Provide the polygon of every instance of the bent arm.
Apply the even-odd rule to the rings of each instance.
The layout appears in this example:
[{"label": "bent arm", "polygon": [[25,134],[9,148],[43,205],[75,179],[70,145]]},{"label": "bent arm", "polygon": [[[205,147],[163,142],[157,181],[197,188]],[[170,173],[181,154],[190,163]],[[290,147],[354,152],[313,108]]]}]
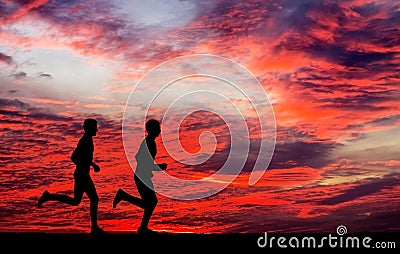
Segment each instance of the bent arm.
[{"label": "bent arm", "polygon": [[148,156],[150,155],[145,153],[141,153],[136,156],[136,160],[138,164],[139,167],[144,168],[148,170],[155,171],[162,171],[166,169],[166,164],[164,163],[160,164],[156,164],[151,156]]},{"label": "bent arm", "polygon": [[100,169],[99,165],[92,161],[91,164],[92,168],[93,166],[94,172],[99,172],[100,170]]},{"label": "bent arm", "polygon": [[164,170],[161,168],[163,167],[162,164],[157,164],[149,160],[145,161],[138,161],[138,167],[140,164],[140,167],[145,168],[152,171],[160,171]]},{"label": "bent arm", "polygon": [[153,171],[162,171],[166,170],[167,166],[167,165],[166,163],[163,163],[159,164],[155,164],[155,168],[154,166],[155,170],[154,168]]}]

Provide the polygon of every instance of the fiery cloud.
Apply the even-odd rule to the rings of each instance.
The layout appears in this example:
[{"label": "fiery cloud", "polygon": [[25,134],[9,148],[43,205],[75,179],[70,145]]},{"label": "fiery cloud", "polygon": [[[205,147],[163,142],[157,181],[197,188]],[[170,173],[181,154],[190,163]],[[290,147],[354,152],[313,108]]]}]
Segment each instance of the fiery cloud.
[{"label": "fiery cloud", "polygon": [[[122,120],[125,103],[134,84],[150,70],[165,61],[182,55],[204,53],[225,56],[243,65],[259,80],[272,101],[277,127],[276,147],[269,169],[259,183],[249,189],[246,181],[256,158],[254,154],[259,148],[259,127],[256,121],[248,121],[251,140],[250,151],[242,174],[225,190],[209,198],[190,202],[173,201],[161,196],[154,218],[154,228],[184,232],[333,231],[339,218],[351,231],[398,231],[399,173],[400,73],[400,6],[394,1],[292,1],[288,0],[270,1],[253,0],[249,1],[171,1],[169,6],[160,4],[153,8],[139,1],[31,1],[0,1],[0,123],[0,187],[7,199],[0,204],[3,223],[0,230],[53,230],[56,225],[63,225],[62,229],[85,231],[89,221],[77,226],[76,222],[87,209],[87,201],[66,215],[63,207],[51,204],[51,209],[34,209],[37,198],[45,188],[72,194],[72,164],[67,159],[82,132],[82,120],[90,115],[99,119],[99,133],[95,140],[95,156],[102,168],[101,174],[94,175],[100,198],[99,220],[109,230],[131,230],[131,221],[138,219],[137,212],[125,203],[115,211],[111,210],[111,201],[117,188],[123,187],[132,192],[136,191],[122,141]],[[165,149],[163,142],[159,139],[158,160],[168,162],[170,175],[186,179],[200,179],[210,175],[224,164],[231,144],[229,131],[222,119],[207,112],[196,112],[181,122],[180,139],[182,147],[193,154],[200,149],[199,136],[205,131],[212,131],[218,140],[214,155],[203,164],[196,166],[185,165],[175,160]],[[165,108],[159,108],[154,112],[161,119]],[[144,91],[150,94],[155,93],[150,84]],[[151,11],[153,19],[149,19],[146,13]],[[133,128],[144,128],[138,123]]]}]

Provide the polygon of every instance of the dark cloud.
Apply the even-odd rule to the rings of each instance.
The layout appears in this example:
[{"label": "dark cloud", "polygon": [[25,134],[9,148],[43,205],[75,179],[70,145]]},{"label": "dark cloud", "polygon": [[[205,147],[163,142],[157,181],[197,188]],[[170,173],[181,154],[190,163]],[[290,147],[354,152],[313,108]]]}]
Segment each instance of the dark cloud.
[{"label": "dark cloud", "polygon": [[[59,24],[68,26],[72,24],[78,24],[88,22],[88,23],[103,20],[106,25],[107,21],[104,16],[109,17],[111,12],[114,8],[114,7],[111,1],[100,1],[88,3],[86,1],[78,0],[66,1],[68,0],[58,0],[56,1],[49,1],[45,4],[37,8],[37,13],[41,14],[45,18]],[[115,25],[111,27],[116,28]]]},{"label": "dark cloud", "polygon": [[[375,67],[376,64],[381,64],[386,67],[378,71],[386,71],[391,68],[392,60],[396,59],[398,55],[398,51],[396,48],[400,41],[399,19],[400,15],[395,7],[390,7],[391,3],[382,4],[370,3],[354,7],[353,11],[360,13],[361,17],[354,15],[345,15],[348,11],[347,7],[342,3],[334,1],[284,1],[282,9],[282,13],[289,12],[291,18],[286,22],[277,16],[274,18],[282,23],[287,31],[293,31],[284,38],[283,38],[275,49],[278,51],[284,50],[289,51],[299,51],[308,53],[314,57],[319,58],[348,67],[355,67],[364,68],[369,70]],[[317,37],[312,33],[325,30],[330,31],[333,35],[333,40],[323,40]],[[376,46],[371,49],[366,49],[362,46],[357,49],[348,47],[357,43],[357,42],[364,43],[366,42]],[[373,14],[384,12],[388,14],[388,18],[373,18]],[[324,17],[320,20],[318,16],[313,17],[314,13],[324,13]],[[334,24],[338,27],[333,28],[328,24]],[[379,51],[384,48],[393,50]],[[319,20],[330,21],[327,23]]]},{"label": "dark cloud", "polygon": [[211,11],[206,7],[199,16],[199,20],[203,21],[203,25],[209,29],[214,30],[220,36],[227,37],[234,36],[247,35],[253,31],[256,31],[264,21],[262,20],[268,17],[271,10],[277,8],[266,1],[245,1],[247,2],[225,0],[216,2],[216,6]]},{"label": "dark cloud", "polygon": [[7,1],[0,1],[0,20],[2,20],[2,18],[7,16],[14,12],[16,12],[15,11],[17,7],[14,5],[7,3],[5,2]]},{"label": "dark cloud", "polygon": [[[314,23],[306,14],[311,10],[320,9],[327,13],[338,11],[338,6],[331,4],[327,4],[322,1],[280,1],[280,2],[256,0],[246,1],[235,1],[226,0],[216,2],[211,9],[209,5],[199,6],[201,10],[195,23],[191,30],[182,31],[192,35],[197,34],[196,38],[203,38],[212,39],[217,36],[226,39],[234,39],[234,37],[247,36],[252,34],[263,35],[267,35],[270,37],[277,38],[287,31],[293,29],[302,31]],[[209,33],[205,34],[206,30]]]},{"label": "dark cloud", "polygon": [[[22,124],[23,122],[22,120],[18,120],[6,119],[0,119],[0,122],[6,124]],[[6,129],[8,128],[4,129],[2,130],[4,131],[10,131],[10,129]],[[1,114],[7,111],[2,111],[2,113],[0,113]]]},{"label": "dark cloud", "polygon": [[29,104],[26,103],[21,101],[21,100],[16,99],[10,100],[11,99],[0,98],[0,107],[11,106],[17,107],[18,108],[24,109],[29,107]]},{"label": "dark cloud", "polygon": [[331,62],[337,63],[347,67],[353,67],[368,68],[373,64],[382,61],[392,60],[396,54],[395,52],[383,52],[385,53],[377,52],[365,52],[359,51],[349,50],[344,46],[328,45],[324,42],[320,41],[313,45],[309,45],[306,50],[311,54],[317,57],[327,58]]},{"label": "dark cloud", "polygon": [[[275,150],[269,165],[269,169],[285,169],[297,167],[307,167],[319,169],[331,163],[333,160],[330,156],[333,150],[339,147],[339,145],[324,143],[315,143],[298,141],[290,143],[276,144]],[[217,149],[211,158],[202,164],[194,166],[181,166],[192,171],[207,173],[213,173],[221,168],[228,158],[230,150],[230,146],[224,147],[226,148]],[[242,171],[245,172],[252,172],[254,165],[259,154],[259,142],[252,140],[247,159]],[[235,173],[237,169],[233,169]],[[232,156],[235,157],[234,153]]]},{"label": "dark cloud", "polygon": [[221,128],[225,125],[225,121],[219,116],[214,113],[202,110],[198,110],[198,111],[193,112],[187,117],[185,119],[181,126],[181,130],[187,131],[204,130],[208,130],[217,128]]},{"label": "dark cloud", "polygon": [[[373,15],[387,8],[390,4],[377,4],[372,2],[353,7],[353,11],[358,13],[362,16],[357,18],[347,14],[348,9],[343,3],[335,1],[292,1],[288,0],[279,2],[255,0],[247,1],[229,1],[231,0],[193,2],[196,6],[197,14],[192,23],[163,36],[163,43],[157,43],[154,36],[149,37],[146,28],[129,24],[129,21],[118,15],[118,7],[110,1],[63,1],[47,1],[49,2],[29,11],[34,11],[52,23],[63,28],[67,34],[79,34],[75,27],[88,27],[101,33],[90,35],[85,34],[86,40],[78,40],[82,52],[97,50],[103,54],[112,55],[123,55],[127,58],[138,59],[156,58],[160,60],[190,51],[197,45],[210,40],[215,41],[215,46],[228,51],[230,46],[225,44],[228,40],[233,45],[237,38],[252,35],[266,36],[282,40],[276,50],[304,50],[317,57],[323,57],[346,66],[360,66],[364,68],[379,61],[393,59],[395,52],[370,52],[363,49],[357,50],[349,50],[347,46],[349,42],[367,39],[378,45],[386,44],[388,48],[399,45],[399,11],[394,7],[390,9],[388,18],[374,19]],[[309,14],[323,12],[325,17],[338,25],[334,42],[321,41],[309,32],[313,30],[325,30],[331,27]],[[142,48],[131,45],[133,40],[135,45],[144,43],[153,50],[144,52]],[[359,22],[360,26],[355,29],[348,28],[345,24]],[[292,31],[291,36],[284,38],[278,38],[287,31]],[[18,1],[18,6],[23,7],[31,1]],[[10,8],[15,4],[3,4],[2,9]]]},{"label": "dark cloud", "polygon": [[0,52],[0,63],[11,64],[13,63],[13,58],[11,56],[4,54]]},{"label": "dark cloud", "polygon": [[0,110],[0,114],[5,116],[16,117],[21,117],[27,119],[39,119],[43,119],[57,121],[69,121],[73,118],[69,117],[65,117],[54,113],[42,108],[38,108],[31,105],[20,100],[16,99],[11,100],[11,99],[0,98],[0,107],[4,108],[7,107],[14,107],[14,109],[4,109]]},{"label": "dark cloud", "polygon": [[[297,42],[289,41],[282,41],[280,45],[275,48],[277,51],[286,50],[293,51],[291,50],[303,51],[317,58],[321,58],[333,63],[339,64],[346,67],[355,67],[367,69],[373,69],[376,71],[387,71],[388,65],[399,53],[395,51],[391,52],[372,52],[349,50],[346,44],[341,45],[335,42],[331,43],[317,39],[314,39],[312,43],[306,42],[302,40],[297,40]],[[382,62],[384,62],[385,67],[381,69],[377,69],[376,65]]]},{"label": "dark cloud", "polygon": [[278,144],[276,146],[274,154],[271,161],[270,167],[271,169],[278,168],[306,167],[317,168],[321,168],[333,161],[330,157],[332,151],[340,145],[327,143],[317,142],[309,142],[297,141],[297,142]]},{"label": "dark cloud", "polygon": [[399,91],[372,92],[364,91],[359,94],[351,95],[338,98],[325,98],[320,100],[325,103],[324,107],[335,107],[349,110],[360,111],[375,111],[387,109],[387,107],[379,105],[385,102],[396,101],[399,95]]},{"label": "dark cloud", "polygon": [[[332,69],[319,68],[313,67],[303,67],[298,69],[290,76],[289,80],[284,78],[282,80],[287,86],[291,90],[298,96],[312,101],[321,103],[321,110],[327,107],[347,110],[364,111],[382,111],[391,107],[391,103],[397,102],[400,95],[398,85],[395,80],[397,74],[392,71],[397,69],[392,67],[390,70],[383,70],[389,66],[385,61],[379,61],[378,63],[369,65],[368,70],[356,67],[350,67],[343,71],[339,71]],[[351,81],[362,79],[367,79],[369,84],[360,86],[357,81]],[[331,96],[336,93],[343,94],[340,96]]]},{"label": "dark cloud", "polygon": [[[263,38],[268,37],[268,41],[280,38],[281,35],[289,31],[293,31],[295,35],[300,34],[306,35],[308,30],[315,26],[315,21],[310,18],[308,14],[312,11],[320,11],[329,15],[345,16],[336,2],[320,1],[267,1],[258,0],[246,1],[232,1],[226,0],[216,2],[210,9],[210,4],[199,5],[200,12],[192,25],[182,29],[178,33],[186,38],[188,42],[198,40],[216,40],[218,44],[217,47],[228,47],[235,44],[236,38],[245,37],[251,35],[261,36],[261,39],[257,43],[263,43],[268,42]],[[298,40],[289,40],[282,43],[284,44],[288,43],[288,48],[293,50],[297,47],[292,43]],[[304,44],[298,44],[298,49],[302,49]],[[228,40],[231,45],[225,45]]]},{"label": "dark cloud", "polygon": [[[132,49],[141,44],[144,36],[143,28],[137,27],[133,27],[120,15],[116,14],[118,8],[110,1],[98,1],[94,2],[82,1],[50,1],[36,9],[36,12],[44,18],[52,23],[56,28],[60,28],[60,32],[70,37],[71,43],[77,50],[84,54],[100,54],[114,57],[129,54],[133,54]],[[146,56],[146,51],[141,50],[137,52],[136,58],[142,55]],[[80,27],[85,40],[81,39],[79,30],[75,28]],[[96,33],[87,33],[86,30],[96,31]],[[69,36],[74,34],[78,37]]]},{"label": "dark cloud", "polygon": [[362,17],[367,18],[379,13],[379,5],[378,5],[374,2],[370,2],[360,6],[355,6],[351,9],[354,11],[360,14]]},{"label": "dark cloud", "polygon": [[323,205],[334,205],[354,200],[361,197],[370,195],[378,192],[383,189],[392,187],[397,185],[399,180],[395,177],[391,176],[380,179],[374,179],[370,181],[364,182],[366,183],[361,183],[355,187],[347,190],[344,193],[337,196],[331,197],[321,201],[320,204]]},{"label": "dark cloud", "polygon": [[355,129],[373,125],[374,126],[395,126],[396,124],[400,119],[400,115],[396,114],[398,115],[393,115],[389,116],[381,117],[368,122],[366,122],[362,124],[358,124],[350,125],[345,128],[350,129]]},{"label": "dark cloud", "polygon": [[4,117],[9,117],[16,118],[18,117],[27,119],[31,119],[31,121],[39,119],[54,120],[58,120],[62,119],[65,120],[64,118],[56,115],[42,112],[39,112],[35,110],[34,111],[29,113],[28,115],[22,111],[8,110],[6,110],[0,109],[0,114]]},{"label": "dark cloud", "polygon": [[[269,166],[269,169],[285,169],[297,167],[307,167],[319,169],[327,165],[332,162],[331,156],[335,149],[339,148],[341,145],[328,140],[319,139],[312,134],[305,131],[300,127],[279,127],[277,130],[277,135],[275,147]],[[249,155],[243,170],[248,172],[252,170],[256,160],[259,155],[260,143],[260,139],[252,139],[250,145]],[[311,141],[301,141],[306,139]]]},{"label": "dark cloud", "polygon": [[[366,19],[370,21],[366,23],[365,27],[361,26],[359,30],[355,31],[370,31],[369,36],[371,37],[361,37],[360,40],[364,39],[374,44],[380,45],[384,48],[392,48],[397,46],[400,42],[400,28],[399,30],[400,22],[400,12],[398,6],[390,6],[391,2],[386,2],[387,6],[383,4],[376,7],[375,11],[384,11],[387,16],[386,18],[380,18]],[[385,6],[386,8],[389,11],[385,11]],[[348,38],[351,39],[351,37]]]},{"label": "dark cloud", "polygon": [[[121,13],[120,3],[111,1],[81,1],[83,0],[65,1],[58,0],[56,1],[49,1],[35,8],[29,8],[30,12],[45,20],[52,26],[51,30],[55,37],[68,37],[68,45],[78,52],[84,55],[100,55],[112,59],[125,60],[131,62],[140,62],[145,61],[147,65],[149,60],[155,59],[159,61],[182,54],[186,48],[181,48],[177,47],[179,41],[178,38],[171,38],[168,34],[157,33],[157,27],[149,27],[133,24],[129,17],[125,16]],[[14,7],[15,11],[8,16],[20,9],[26,8],[31,1],[18,1],[18,4],[6,3],[4,5]]]},{"label": "dark cloud", "polygon": [[12,89],[11,89],[6,92],[9,94],[14,94],[18,92],[18,90]]},{"label": "dark cloud", "polygon": [[15,73],[14,73],[9,76],[11,76],[17,79],[22,79],[27,77],[27,73],[22,71],[19,72]]},{"label": "dark cloud", "polygon": [[391,125],[395,123],[399,120],[400,120],[400,115],[398,114],[396,115],[390,116],[378,118],[372,121],[365,123],[368,124],[374,124],[387,125]]},{"label": "dark cloud", "polygon": [[54,78],[53,77],[51,74],[45,73],[39,72],[41,73],[37,73],[38,77],[50,79]]}]

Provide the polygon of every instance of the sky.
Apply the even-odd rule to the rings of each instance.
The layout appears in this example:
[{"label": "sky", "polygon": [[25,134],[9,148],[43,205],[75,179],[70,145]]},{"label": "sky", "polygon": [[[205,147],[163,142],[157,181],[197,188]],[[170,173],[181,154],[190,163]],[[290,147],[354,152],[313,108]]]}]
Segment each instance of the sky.
[{"label": "sky", "polygon": [[[233,161],[228,170],[241,173],[221,191],[210,196],[185,200],[162,194],[177,193],[190,196],[183,187],[160,177],[158,203],[150,224],[151,228],[172,232],[226,233],[232,232],[334,232],[339,224],[347,225],[348,231],[400,231],[400,197],[400,4],[393,0],[380,1],[348,0],[344,1],[224,0],[116,1],[2,0],[0,7],[0,190],[4,197],[0,203],[0,231],[46,231],[75,232],[88,231],[90,223],[87,196],[77,208],[50,202],[39,209],[35,206],[43,190],[73,195],[73,166],[69,157],[83,132],[82,123],[86,117],[98,119],[99,133],[94,139],[96,159],[102,170],[91,174],[100,198],[99,223],[108,231],[135,231],[142,215],[141,209],[123,202],[114,210],[111,205],[114,195],[120,187],[138,196],[133,180],[135,148],[145,134],[141,120],[147,105],[137,104],[135,99],[152,98],[162,90],[165,96],[157,97],[148,115],[164,122],[162,135],[156,140],[158,148],[157,161],[168,163],[167,174],[178,179],[209,179],[214,185],[224,182],[211,176],[229,159]],[[205,61],[180,62],[176,69],[162,67],[191,55],[196,56],[217,56],[235,66],[235,70]],[[221,80],[204,75],[199,78],[184,75],[193,73],[222,75],[250,88],[245,97]],[[249,184],[249,178],[258,157],[268,164],[260,170],[266,170],[255,184]],[[247,105],[249,99],[257,105],[268,105],[268,110],[259,115]],[[185,77],[164,90],[159,88],[175,75]],[[214,95],[189,92],[214,90]],[[267,151],[260,149],[264,141],[269,144]],[[240,154],[229,152],[237,144]],[[238,123],[241,116],[245,117],[244,126]],[[163,119],[168,111],[175,117]],[[174,104],[180,93],[185,97]],[[125,126],[137,136],[124,131]],[[244,157],[241,147],[248,147]],[[248,75],[243,81],[240,73]]]}]

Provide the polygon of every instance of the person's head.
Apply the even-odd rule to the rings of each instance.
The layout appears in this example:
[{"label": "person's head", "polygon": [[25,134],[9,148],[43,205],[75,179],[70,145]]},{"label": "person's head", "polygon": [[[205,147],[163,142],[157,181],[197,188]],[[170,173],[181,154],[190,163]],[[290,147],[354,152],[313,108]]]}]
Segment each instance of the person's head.
[{"label": "person's head", "polygon": [[90,135],[95,137],[98,130],[97,125],[97,121],[95,119],[89,118],[84,120],[84,124],[83,125],[85,133]]},{"label": "person's head", "polygon": [[150,136],[154,138],[158,137],[161,131],[161,129],[160,122],[154,119],[151,119],[147,121],[145,125],[146,131],[148,134]]}]

